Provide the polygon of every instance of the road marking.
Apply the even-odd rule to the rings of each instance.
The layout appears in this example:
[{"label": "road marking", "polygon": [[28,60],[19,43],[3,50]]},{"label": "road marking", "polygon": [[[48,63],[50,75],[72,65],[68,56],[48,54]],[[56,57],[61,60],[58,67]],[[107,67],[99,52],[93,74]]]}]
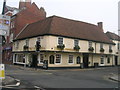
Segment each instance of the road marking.
[{"label": "road marking", "polygon": [[41,87],[35,86],[34,87],[38,89]]},{"label": "road marking", "polygon": [[46,90],[42,88],[37,86],[33,86],[37,89],[40,90]]},{"label": "road marking", "polygon": [[18,82],[14,85],[4,85],[7,87],[18,87],[20,84],[20,82]]},{"label": "road marking", "polygon": [[20,80],[16,79],[14,79],[18,82],[14,85],[4,85],[7,87],[18,87],[20,84]]}]

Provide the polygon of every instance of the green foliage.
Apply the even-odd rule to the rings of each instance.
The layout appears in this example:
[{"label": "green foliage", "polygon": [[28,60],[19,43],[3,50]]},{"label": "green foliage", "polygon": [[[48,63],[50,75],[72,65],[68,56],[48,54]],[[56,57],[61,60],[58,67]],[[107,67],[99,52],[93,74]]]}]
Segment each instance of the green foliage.
[{"label": "green foliage", "polygon": [[89,49],[88,50],[93,52],[94,50],[94,48],[93,47],[89,47]]},{"label": "green foliage", "polygon": [[74,48],[74,50],[77,50],[77,52],[80,48],[77,44]]},{"label": "green foliage", "polygon": [[24,45],[23,48],[24,50],[28,50],[29,47],[26,45]]},{"label": "green foliage", "polygon": [[61,45],[57,45],[57,48],[61,49],[62,51],[65,47],[65,45],[63,44]]},{"label": "green foliage", "polygon": [[104,52],[105,51],[103,47],[102,49],[101,47],[100,52]]}]

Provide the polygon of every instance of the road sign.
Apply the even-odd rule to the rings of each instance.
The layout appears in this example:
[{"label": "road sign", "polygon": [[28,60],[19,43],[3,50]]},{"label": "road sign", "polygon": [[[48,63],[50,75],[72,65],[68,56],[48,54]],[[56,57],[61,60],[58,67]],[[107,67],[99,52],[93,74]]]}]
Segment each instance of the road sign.
[{"label": "road sign", "polygon": [[5,79],[5,69],[4,64],[0,64],[0,79]]},{"label": "road sign", "polygon": [[6,36],[5,35],[8,33],[4,30],[0,30],[0,35]]},{"label": "road sign", "polygon": [[[0,15],[0,28],[1,33],[2,32],[2,34],[0,33],[0,35],[4,34],[6,35],[7,34],[8,37],[9,35],[10,23],[10,16],[2,15]],[[3,30],[5,31],[1,31],[1,30]],[[5,33],[5,32],[6,32],[7,33]]]}]

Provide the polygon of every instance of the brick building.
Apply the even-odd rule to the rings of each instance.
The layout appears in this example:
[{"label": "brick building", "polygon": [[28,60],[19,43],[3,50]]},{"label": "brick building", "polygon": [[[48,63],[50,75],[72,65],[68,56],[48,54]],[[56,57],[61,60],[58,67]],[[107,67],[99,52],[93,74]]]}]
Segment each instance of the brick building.
[{"label": "brick building", "polygon": [[37,5],[33,2],[32,4],[31,0],[25,0],[25,2],[21,0],[20,0],[19,4],[19,8],[11,7],[6,5],[6,2],[4,2],[3,7],[3,13],[4,15],[8,15],[11,16],[10,32],[10,34],[7,38],[6,36],[6,43],[3,48],[3,63],[6,63],[6,60],[8,64],[9,62],[9,60],[11,64],[12,56],[12,52],[11,54],[12,48],[12,41],[22,30],[26,25],[37,21],[42,20],[46,18],[46,13],[43,7],[42,7],[39,9]]}]

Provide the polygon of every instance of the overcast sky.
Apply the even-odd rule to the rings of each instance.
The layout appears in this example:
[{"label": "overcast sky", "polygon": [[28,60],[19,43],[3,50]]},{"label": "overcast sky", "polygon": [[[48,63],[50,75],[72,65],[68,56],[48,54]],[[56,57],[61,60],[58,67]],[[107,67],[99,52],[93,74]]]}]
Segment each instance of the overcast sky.
[{"label": "overcast sky", "polygon": [[[44,7],[44,9],[45,9],[47,13],[47,17],[50,16],[55,15],[67,18],[90,23],[97,25],[97,22],[103,22],[103,24],[104,32],[108,31],[116,33],[118,33],[118,1],[120,1],[120,0],[32,0],[32,2],[34,2],[38,5],[39,9],[40,7]],[[21,0],[7,0],[7,5],[10,6],[14,7],[18,7],[19,1]],[[0,0],[0,14],[2,11],[3,0]]]}]

